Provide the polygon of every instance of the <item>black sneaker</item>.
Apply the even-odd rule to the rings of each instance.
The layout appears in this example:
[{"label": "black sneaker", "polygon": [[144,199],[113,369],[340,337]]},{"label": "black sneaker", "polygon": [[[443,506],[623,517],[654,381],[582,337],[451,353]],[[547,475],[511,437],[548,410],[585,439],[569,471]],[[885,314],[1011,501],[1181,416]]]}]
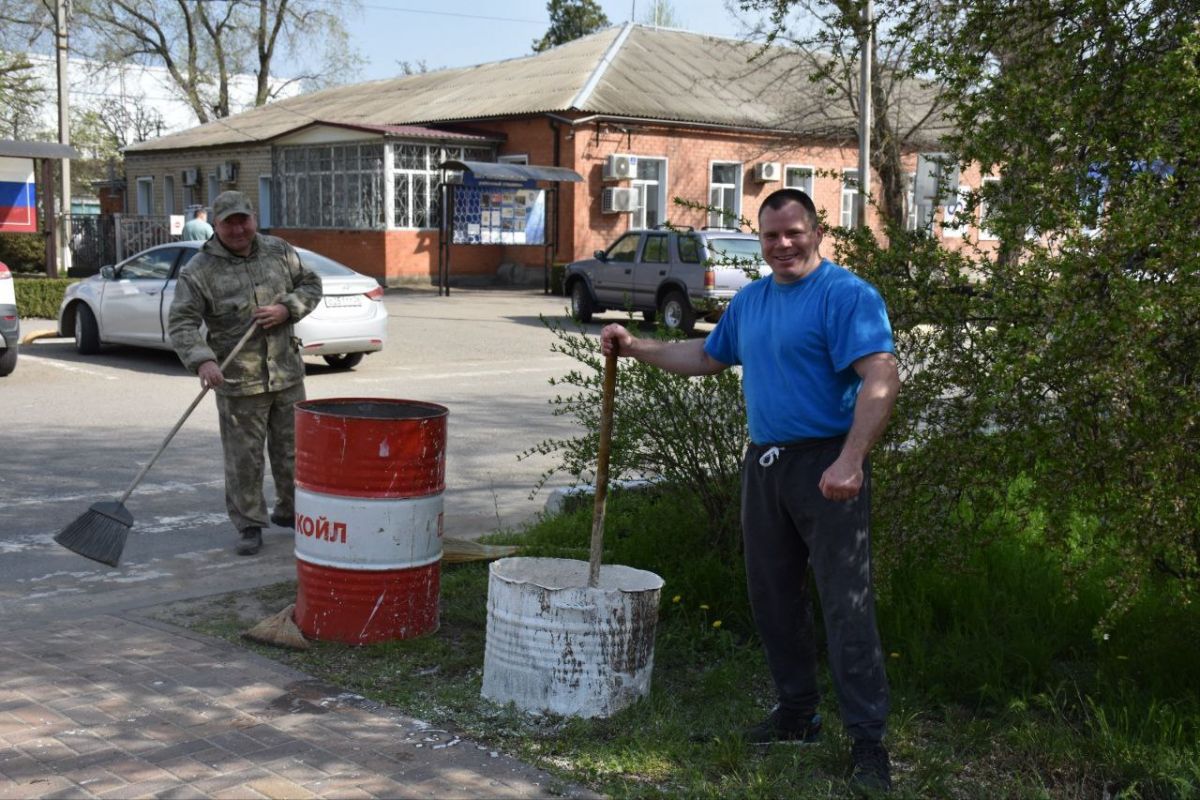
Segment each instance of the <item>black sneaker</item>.
[{"label": "black sneaker", "polygon": [[749,744],[766,745],[774,743],[811,744],[819,740],[822,724],[820,714],[791,711],[777,706],[766,719],[745,731],[744,737]]},{"label": "black sneaker", "polygon": [[891,791],[890,760],[888,752],[880,742],[868,740],[857,740],[852,744],[851,756],[853,768],[849,783],[853,788],[870,793],[885,793]]},{"label": "black sneaker", "polygon": [[237,555],[254,555],[258,553],[262,546],[262,535],[260,527],[251,527],[241,531],[241,539],[238,544],[236,549]]},{"label": "black sneaker", "polygon": [[295,519],[294,515],[283,515],[275,513],[270,514],[270,520],[272,524],[285,528],[291,529],[295,529]]}]

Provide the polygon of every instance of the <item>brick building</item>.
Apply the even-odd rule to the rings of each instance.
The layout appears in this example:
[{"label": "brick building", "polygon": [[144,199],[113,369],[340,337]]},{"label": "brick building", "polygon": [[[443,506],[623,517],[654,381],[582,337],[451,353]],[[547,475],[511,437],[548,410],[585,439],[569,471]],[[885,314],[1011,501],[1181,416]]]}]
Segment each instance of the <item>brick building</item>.
[{"label": "brick building", "polygon": [[[584,181],[559,186],[555,261],[571,261],[604,247],[629,228],[658,225],[735,226],[737,217],[753,217],[762,196],[785,185],[805,188],[833,224],[851,224],[857,183],[857,150],[853,115],[835,112],[820,86],[798,73],[799,57],[783,49],[750,62],[759,45],[685,32],[627,24],[598,32],[535,56],[345,86],[289,98],[221,120],[129,147],[125,159],[131,211],[161,214],[208,203],[221,189],[236,188],[255,198],[262,227],[293,242],[327,254],[390,285],[431,282],[437,274],[440,164],[447,160],[499,161],[570,168]],[[542,274],[544,247],[511,243],[486,246],[452,245],[453,281],[492,278],[504,264]],[[929,111],[929,96],[914,83],[899,110],[899,128],[910,125]],[[932,122],[914,146],[933,147],[940,129]],[[675,199],[724,209],[724,215],[678,204]],[[904,153],[906,167],[915,170],[917,151]],[[947,237],[979,234],[946,230]]]}]

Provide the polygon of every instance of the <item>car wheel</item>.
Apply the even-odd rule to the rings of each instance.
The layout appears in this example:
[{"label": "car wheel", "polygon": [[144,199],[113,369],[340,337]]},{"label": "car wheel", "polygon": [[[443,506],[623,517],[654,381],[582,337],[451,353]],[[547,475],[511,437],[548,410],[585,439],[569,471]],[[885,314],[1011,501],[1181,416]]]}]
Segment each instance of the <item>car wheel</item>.
[{"label": "car wheel", "polygon": [[334,355],[326,355],[322,357],[330,367],[337,369],[348,370],[353,368],[359,364],[364,358],[364,353],[353,353]]},{"label": "car wheel", "polygon": [[75,347],[80,354],[89,355],[98,353],[100,349],[100,339],[97,321],[92,311],[86,304],[81,303],[77,306],[74,333]]},{"label": "car wheel", "polygon": [[582,323],[591,322],[595,309],[586,285],[583,280],[577,280],[571,286],[571,312],[574,319]]},{"label": "car wheel", "polygon": [[673,291],[666,294],[661,302],[659,310],[664,326],[673,330],[678,330],[688,335],[693,332],[696,316],[685,295],[678,291]]},{"label": "car wheel", "polygon": [[12,345],[0,353],[0,377],[6,376],[12,373],[15,368],[18,356],[18,345],[15,341]]}]

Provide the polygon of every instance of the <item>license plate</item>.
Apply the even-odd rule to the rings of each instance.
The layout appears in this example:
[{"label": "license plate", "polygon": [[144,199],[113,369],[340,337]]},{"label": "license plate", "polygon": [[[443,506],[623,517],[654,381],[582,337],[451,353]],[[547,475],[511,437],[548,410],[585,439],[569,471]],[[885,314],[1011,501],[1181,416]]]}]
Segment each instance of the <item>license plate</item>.
[{"label": "license plate", "polygon": [[338,296],[327,296],[323,299],[328,307],[358,307],[361,303],[361,297],[358,295],[350,295]]}]

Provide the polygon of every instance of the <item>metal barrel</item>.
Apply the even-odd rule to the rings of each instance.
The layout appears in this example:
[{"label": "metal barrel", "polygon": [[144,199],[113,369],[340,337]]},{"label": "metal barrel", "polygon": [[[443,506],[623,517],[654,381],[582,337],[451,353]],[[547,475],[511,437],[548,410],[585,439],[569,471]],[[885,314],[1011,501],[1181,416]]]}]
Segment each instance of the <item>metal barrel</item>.
[{"label": "metal barrel", "polygon": [[662,578],[653,573],[618,565],[602,565],[597,587],[588,586],[589,562],[569,559],[515,557],[498,560],[490,566],[486,639],[482,696],[501,704],[512,703],[522,711],[589,718],[610,716],[649,693]]},{"label": "metal barrel", "polygon": [[296,441],[295,551],[299,584],[294,618],[301,631],[310,639],[358,644],[410,638],[435,631],[438,627],[447,409],[440,405],[418,401],[368,398],[335,398],[298,402],[295,409]]}]

